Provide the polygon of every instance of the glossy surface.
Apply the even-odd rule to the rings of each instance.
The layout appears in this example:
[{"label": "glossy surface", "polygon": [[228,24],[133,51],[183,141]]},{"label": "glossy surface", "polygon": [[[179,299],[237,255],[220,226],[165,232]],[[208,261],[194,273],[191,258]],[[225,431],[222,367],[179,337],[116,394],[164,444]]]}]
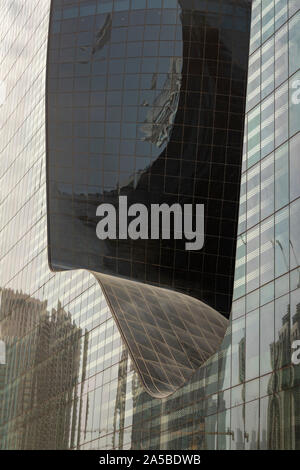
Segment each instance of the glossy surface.
[{"label": "glossy surface", "polygon": [[[47,129],[49,261],[53,271],[81,268],[177,290],[197,298],[228,317],[231,308],[240,184],[250,20],[250,2],[229,0],[207,7],[205,2],[173,1],[151,3],[144,9],[145,2],[135,3],[128,9],[129,2],[92,3],[92,16],[88,16],[84,1],[68,6],[53,2],[50,29],[47,75]],[[112,204],[118,209],[119,195],[127,196],[129,205],[142,202],[149,209],[151,204],[205,204],[205,244],[201,251],[191,252],[185,251],[185,240],[114,240],[99,241],[96,235],[96,208],[103,202]]]},{"label": "glossy surface", "polygon": [[225,335],[229,322],[217,312],[205,304],[189,296],[165,289],[126,280],[121,281],[115,277],[94,273],[102,288],[108,304],[131,356],[136,369],[146,390],[151,396],[161,398],[169,396],[189,380],[198,368],[208,360],[218,349]]},{"label": "glossy surface", "polygon": [[[66,12],[71,10],[52,7],[47,70],[47,134],[49,263],[53,270],[84,268],[100,274],[95,276],[104,287],[106,298],[143,383],[152,396],[167,396],[181,386],[218,348],[226,330],[227,323],[219,314],[229,315],[231,305],[242,150],[250,19],[250,2],[226,2],[230,15],[216,7],[209,12],[201,6],[193,8],[189,1],[172,2],[174,8],[119,9],[99,4],[92,21],[81,21],[85,2],[72,9],[72,22],[65,20]],[[119,196],[127,196],[127,205],[144,204],[150,213],[153,204],[205,204],[205,242],[203,250],[191,253],[185,250],[186,240],[163,240],[161,231],[158,240],[98,240],[96,234],[96,209],[102,203],[112,204],[120,213]],[[187,299],[173,291],[159,291],[158,286],[184,292],[196,298]],[[65,51],[65,38],[73,50]],[[103,274],[117,277],[108,282]],[[148,289],[143,283],[156,286]],[[139,282],[130,284],[126,279]]]}]

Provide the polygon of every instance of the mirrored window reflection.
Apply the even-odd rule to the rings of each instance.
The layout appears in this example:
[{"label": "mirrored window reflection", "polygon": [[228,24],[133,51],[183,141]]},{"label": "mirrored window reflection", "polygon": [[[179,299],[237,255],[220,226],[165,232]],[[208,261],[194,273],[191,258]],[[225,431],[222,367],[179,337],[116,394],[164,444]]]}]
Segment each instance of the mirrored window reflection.
[{"label": "mirrored window reflection", "polygon": [[247,232],[247,253],[246,276],[246,286],[247,292],[251,292],[259,287],[259,258],[260,260],[259,251],[260,253],[259,227],[255,227],[255,228]]},{"label": "mirrored window reflection", "polygon": [[217,448],[217,437],[218,415],[213,415],[205,418],[205,432],[206,430],[205,439],[205,443],[206,443],[205,447],[210,450],[216,450]]},{"label": "mirrored window reflection", "polygon": [[247,109],[249,110],[258,104],[260,100],[261,82],[261,49],[259,49],[251,55],[249,59],[249,75],[247,93]]},{"label": "mirrored window reflection", "polygon": [[[285,25],[275,33],[275,85],[276,87],[288,78],[288,27],[289,26]],[[288,0],[282,0],[286,2]]]},{"label": "mirrored window reflection", "polygon": [[274,0],[265,0],[262,4],[262,42],[265,42],[267,38],[271,36],[273,34],[274,30],[275,23],[274,22],[274,8],[275,4]]},{"label": "mirrored window reflection", "polygon": [[278,34],[278,30],[281,31],[279,29],[281,25],[285,23],[287,19],[288,7],[287,9],[288,4],[288,0],[276,0],[275,3],[275,30],[277,33],[275,31],[275,40],[276,42],[276,37]]},{"label": "mirrored window reflection", "polygon": [[[82,268],[175,289],[199,298],[228,316],[231,308],[236,235],[228,232],[237,226],[237,204],[239,195],[243,125],[249,32],[246,25],[250,17],[250,1],[239,0],[237,5],[228,0],[222,2],[224,13],[216,3],[201,2],[197,5],[183,0],[130,2],[126,0],[64,6],[63,10],[53,3],[54,18],[61,23],[58,29],[51,27],[48,72],[48,107],[49,202],[51,213],[49,228],[49,255],[52,268]],[[216,211],[207,204],[206,250],[191,257],[184,255],[183,241],[165,243],[162,250],[158,241],[150,245],[144,240],[98,240],[95,231],[97,223],[95,209],[103,201],[111,203],[118,209],[118,195],[125,195],[134,202],[149,204],[158,203],[215,201]],[[232,274],[228,275],[228,257],[232,258]],[[172,253],[176,259],[174,266],[171,262]],[[216,237],[223,242],[215,246]],[[207,273],[201,279],[199,271]]]},{"label": "mirrored window reflection", "polygon": [[241,297],[243,298],[237,300],[233,302],[232,313],[232,318],[233,320],[245,314],[245,297]]},{"label": "mirrored window reflection", "polygon": [[257,450],[259,447],[259,400],[255,400],[245,405],[245,450]]},{"label": "mirrored window reflection", "polygon": [[275,91],[275,147],[277,147],[287,140],[288,136],[288,124],[289,126],[288,119],[288,84],[286,83],[281,86]]},{"label": "mirrored window reflection", "polygon": [[[231,384],[231,344],[228,344],[226,348],[221,352],[219,354],[218,380],[219,384],[219,389],[229,389]],[[230,335],[228,335],[227,341],[230,342]]]},{"label": "mirrored window reflection", "polygon": [[247,154],[248,160],[248,168],[254,164],[259,161],[260,157],[260,139],[261,141],[260,132],[261,117],[260,110],[260,105],[250,111],[248,115],[248,150]]},{"label": "mirrored window reflection", "polygon": [[291,347],[290,326],[291,322],[290,305],[290,300],[289,295],[284,295],[286,296],[281,297],[275,301],[275,332],[274,355],[274,361],[275,369],[279,369],[291,363]]},{"label": "mirrored window reflection", "polygon": [[246,312],[248,313],[254,310],[259,307],[259,289],[256,290],[250,293],[246,296]]},{"label": "mirrored window reflection", "polygon": [[[299,326],[300,298],[300,285],[299,285],[296,290],[291,293],[291,312],[293,326],[294,325],[298,327]],[[295,331],[295,334],[299,335],[299,331]],[[300,338],[296,338],[294,339],[298,339]]]},{"label": "mirrored window reflection", "polygon": [[218,413],[218,432],[217,445],[218,443],[217,449],[220,450],[226,450],[230,449],[231,442],[232,438],[230,432],[230,413],[231,415],[230,409],[224,411],[220,413]]},{"label": "mirrored window reflection", "polygon": [[259,375],[259,344],[257,340],[259,336],[259,310],[256,310],[246,315],[246,376],[246,380],[249,380]]},{"label": "mirrored window reflection", "polygon": [[245,381],[245,316],[240,319],[236,320],[232,322],[232,381],[232,387]]},{"label": "mirrored window reflection", "polygon": [[272,302],[260,308],[260,375],[263,375],[273,370],[274,366],[274,303]]},{"label": "mirrored window reflection", "polygon": [[245,399],[245,384],[243,384],[232,388],[231,391],[231,407],[233,407],[239,405],[243,403]]},{"label": "mirrored window reflection", "polygon": [[280,277],[275,280],[275,294],[276,298],[278,298],[285,294],[289,291],[289,273],[285,275]]},{"label": "mirrored window reflection", "polygon": [[299,10],[299,4],[297,0],[289,0],[288,5],[288,16],[291,17],[296,12]]},{"label": "mirrored window reflection", "polygon": [[250,381],[245,384],[245,401],[248,402],[252,401],[255,399],[259,398],[259,379],[255,379]]},{"label": "mirrored window reflection", "polygon": [[287,143],[279,148],[275,152],[275,210],[278,210],[284,206],[289,203],[289,166],[288,162],[289,156],[288,152],[289,148]]},{"label": "mirrored window reflection", "polygon": [[290,140],[289,154],[290,156],[290,168],[292,169],[290,172],[290,200],[292,201],[300,196],[300,159],[299,155],[300,137],[300,133]]},{"label": "mirrored window reflection", "polygon": [[262,47],[261,52],[262,50],[262,63],[261,84],[262,82],[261,89],[261,99],[263,99],[271,93],[274,89],[274,57],[275,59],[274,50],[274,36],[266,42]]},{"label": "mirrored window reflection", "polygon": [[[246,205],[247,199],[246,195],[247,189],[247,180],[246,175],[247,174],[243,173],[241,181],[240,203],[239,221],[238,232],[239,234],[243,233],[246,229],[246,221],[247,203]],[[244,163],[245,165],[246,155],[247,137],[245,134],[245,138],[244,149],[245,150],[244,157]]]},{"label": "mirrored window reflection", "polygon": [[258,164],[252,168],[248,171],[247,180],[247,228],[251,227],[258,223],[260,215],[260,165]]},{"label": "mirrored window reflection", "polygon": [[231,427],[232,437],[231,446],[231,450],[244,450],[245,446],[245,405],[241,405],[231,409]]},{"label": "mirrored window reflection", "polygon": [[294,73],[299,69],[300,57],[300,30],[299,26],[300,16],[300,11],[298,11],[296,15],[290,20],[289,25],[289,74],[290,76]]},{"label": "mirrored window reflection", "polygon": [[260,402],[260,449],[279,450],[287,450],[295,448],[295,443],[294,438],[297,431],[297,427],[292,417],[295,396],[293,390],[284,390],[264,398]]},{"label": "mirrored window reflection", "polygon": [[260,171],[261,175],[261,196],[260,200],[261,206],[261,212],[260,216],[261,220],[271,215],[274,211],[274,154],[272,154],[267,157],[261,162],[261,167]]},{"label": "mirrored window reflection", "polygon": [[270,439],[269,418],[269,398],[268,396],[261,399],[260,400],[260,430],[259,434],[260,440],[259,447],[261,450],[265,450],[269,449],[270,444],[269,439]]},{"label": "mirrored window reflection", "polygon": [[275,250],[274,239],[274,216],[272,216],[261,223],[260,232],[260,286],[270,281],[274,278],[274,254]]},{"label": "mirrored window reflection", "polygon": [[261,131],[261,158],[262,158],[269,154],[274,148],[274,92],[269,97],[264,100],[261,105],[261,120],[262,124]]},{"label": "mirrored window reflection", "polygon": [[250,54],[254,52],[259,46],[261,42],[261,2],[258,0],[253,0],[252,7],[252,14],[251,31],[250,50]]},{"label": "mirrored window reflection", "polygon": [[260,305],[262,306],[268,303],[272,300],[274,299],[274,281],[273,281],[262,286],[259,291],[260,293]]},{"label": "mirrored window reflection", "polygon": [[[236,419],[245,417],[244,445],[246,449],[255,444],[256,426],[260,422],[260,447],[271,449],[299,447],[299,432],[297,423],[300,419],[298,407],[299,366],[293,368],[293,372],[289,376],[289,370],[280,370],[286,365],[290,364],[290,341],[299,335],[298,317],[300,300],[299,295],[300,278],[298,266],[299,241],[299,205],[295,198],[299,196],[297,145],[291,149],[290,167],[297,169],[289,178],[288,169],[288,145],[284,145],[275,150],[275,208],[278,212],[275,216],[274,242],[275,246],[275,276],[280,276],[275,283],[276,300],[274,309],[275,315],[274,327],[275,332],[273,345],[274,373],[268,374],[259,379],[262,399],[260,405],[260,418],[255,419],[257,410],[256,405],[248,402],[256,399],[257,389],[255,385],[246,384],[246,406],[240,414],[234,410],[232,414],[232,427],[230,418],[231,410],[223,411],[213,415],[207,425],[207,429],[215,434],[207,439],[203,437],[206,429],[204,415],[215,409],[213,403],[207,408],[202,405],[203,399],[187,412],[186,404],[193,401],[195,395],[205,397],[207,393],[217,389],[216,376],[220,379],[219,386],[230,387],[229,381],[231,373],[229,356],[231,349],[224,351],[224,360],[220,359],[218,373],[214,367],[207,371],[207,391],[202,382],[195,382],[181,390],[180,394],[172,397],[173,402],[167,401],[161,407],[161,402],[149,399],[141,390],[137,379],[124,369],[124,362],[119,357],[121,346],[119,337],[110,325],[99,333],[99,344],[93,334],[88,348],[82,340],[80,347],[81,353],[88,350],[88,380],[83,382],[83,396],[79,398],[75,393],[75,401],[72,407],[74,422],[70,428],[76,438],[79,431],[80,448],[97,448],[101,449],[141,447],[191,448],[199,448],[209,446],[215,449],[217,439],[218,448],[243,446],[243,438],[240,431],[243,427],[242,419]],[[67,298],[74,295],[73,289],[75,285],[79,301],[71,312],[90,329],[99,325],[99,312],[103,310],[99,303],[95,303],[94,318],[89,318],[91,301],[81,297],[86,282],[74,278],[64,286],[58,274],[53,281],[44,285],[40,296],[49,291],[49,304],[56,303],[57,282]],[[103,182],[99,182],[103,168],[98,168],[98,152],[103,152],[108,158],[104,165],[109,185],[113,185],[110,164],[112,156],[109,152],[109,148],[117,148],[112,137],[107,138],[108,145],[102,148],[100,135],[108,130],[103,126],[91,128],[93,135],[89,142],[91,154],[88,165],[95,170],[88,183],[94,193],[103,191]],[[284,67],[286,55],[284,45],[280,48],[275,46],[275,56],[279,59],[276,50],[282,52],[281,58],[282,68],[275,66],[278,71],[276,86],[281,85],[275,93],[275,139],[276,146],[285,141],[287,134],[285,112],[281,105],[288,84],[283,84],[288,70]],[[247,300],[241,298],[233,313],[236,319],[244,315],[247,303],[246,334],[246,356],[249,349],[247,338],[249,326],[248,321],[254,314],[259,302],[259,290],[261,291],[261,304],[265,304],[270,297],[269,289],[274,291],[274,284],[270,281],[260,289],[251,292],[253,285],[249,285]],[[74,109],[76,117],[74,132],[83,139],[88,137],[88,131],[83,118],[88,101],[84,80],[77,80],[78,94],[73,99],[79,109]],[[122,144],[125,159],[120,166],[120,182],[135,170],[136,161],[144,158],[140,155],[131,157],[134,139],[130,139],[129,130],[128,137]],[[63,13],[67,20],[54,30],[69,33],[79,21],[74,16],[87,14],[76,7]],[[254,0],[254,22],[252,44],[253,50],[260,45],[261,25],[260,18],[262,2]],[[59,98],[66,108],[70,107],[70,94],[67,88],[70,82],[66,80],[70,73],[68,67],[63,66],[60,71],[62,90],[66,90]],[[103,124],[108,117],[103,110],[100,92],[96,89],[91,98],[100,105],[93,112],[93,120]],[[292,102],[292,80],[289,87],[291,109],[290,114],[291,129],[289,134],[294,136],[299,127],[299,112]],[[275,26],[277,21],[284,21],[287,5],[286,0],[275,0]],[[71,194],[71,184],[67,179],[73,163],[66,160],[66,171],[62,170],[61,181],[65,194]],[[35,271],[22,270],[17,276],[32,287],[35,282]],[[83,205],[88,203],[90,196],[87,186],[78,184],[75,177],[77,191],[82,197]],[[289,235],[289,224],[286,218],[289,210],[284,207],[289,201],[289,180],[291,187],[291,199],[294,203],[291,208],[291,235]],[[72,129],[65,121],[57,131],[61,137],[71,136]],[[130,110],[126,116],[126,123],[144,120],[142,112],[137,118],[135,111]],[[12,448],[20,445],[19,437],[12,432],[6,441]],[[116,105],[109,110],[109,122],[114,123],[121,109]],[[290,15],[295,13],[299,8],[299,0],[289,0],[288,4]],[[115,75],[119,73],[122,61],[119,57],[110,63]],[[236,385],[234,403],[240,403],[243,399],[241,385]],[[72,58],[75,50],[71,45],[62,50],[61,57]],[[140,54],[140,50],[133,41],[132,48],[127,48],[133,59]],[[260,98],[260,79],[255,90],[253,103],[255,107]],[[268,37],[267,12],[264,5],[263,20],[265,37]],[[78,64],[77,70],[79,78],[83,78],[86,73],[85,64]],[[57,407],[59,423],[63,415],[69,424],[69,414],[63,412],[63,408]],[[131,4],[137,8],[146,6],[146,0],[132,0]],[[85,167],[81,168],[79,159],[74,159],[74,169],[79,167],[85,180]],[[104,75],[104,61],[99,61],[97,66],[99,71],[98,76]],[[109,12],[114,2],[102,2],[98,3]],[[57,438],[60,429],[51,425],[47,427],[48,437],[54,428]],[[247,252],[250,264],[256,256],[251,247]],[[123,41],[123,35],[117,32],[111,43]],[[293,269],[290,276],[285,274],[290,257]],[[113,77],[113,91],[118,91],[118,77]],[[252,274],[257,271],[251,269],[247,271],[249,283],[253,281]],[[86,23],[86,28],[81,21],[80,30],[85,31],[94,23]],[[128,2],[117,1],[114,6],[120,9]],[[107,312],[100,315],[102,321],[106,321],[111,315]],[[22,259],[21,250],[16,249],[14,257]],[[245,253],[241,247],[239,257],[242,264]],[[161,421],[165,422],[164,434],[160,435]],[[64,152],[56,152],[57,161],[61,160]],[[25,341],[20,349],[28,347],[33,347]],[[78,428],[77,416],[80,416],[82,427]],[[76,340],[73,344],[73,353],[78,349]],[[268,2],[267,8],[274,10],[272,2]],[[241,267],[241,279],[243,280],[245,267]],[[5,273],[5,280],[10,278],[11,267],[9,273]],[[242,337],[238,334],[234,340],[240,342]],[[81,369],[86,369],[81,355]],[[72,369],[77,367],[77,359],[74,359]],[[120,367],[110,367],[120,360]],[[228,390],[222,395],[230,396],[232,390]],[[22,241],[25,245],[29,243],[28,236]],[[83,148],[81,143],[76,139],[76,146]],[[137,14],[133,21],[141,23]],[[247,235],[243,235],[244,244],[248,241]],[[71,446],[76,445],[76,439],[72,438]],[[39,260],[41,266],[46,264],[46,260]],[[224,430],[225,434],[215,436],[217,429],[219,434]],[[190,433],[194,437],[185,437],[185,433]],[[22,358],[20,368],[26,365]],[[195,420],[191,420],[191,413],[195,414]],[[136,87],[136,82],[132,79],[132,86]],[[143,148],[139,146],[139,152],[143,154]],[[74,393],[71,385],[68,393]],[[67,46],[66,35],[62,38]],[[232,363],[236,367],[237,362],[235,358]],[[276,126],[277,117],[281,126]],[[62,12],[56,18],[61,20]],[[294,291],[287,295],[289,288]],[[65,236],[62,230],[59,236]],[[81,19],[90,18],[82,15]],[[135,25],[136,31],[141,26]],[[84,41],[83,34],[79,41]],[[82,406],[80,415],[80,398]],[[161,2],[150,2],[155,5]],[[260,78],[259,64],[257,69]],[[92,409],[95,415],[92,420]],[[128,371],[132,367],[128,363]],[[103,366],[107,370],[102,373]],[[280,391],[284,387],[289,390]],[[97,87],[96,80],[93,86]],[[134,425],[131,429],[132,419]],[[98,435],[102,436],[96,441]]]},{"label": "mirrored window reflection", "polygon": [[288,208],[286,208],[276,213],[275,218],[275,278],[280,276],[289,270],[290,261],[289,258],[289,212]]},{"label": "mirrored window reflection", "polygon": [[[0,341],[0,366],[6,364],[6,344],[1,338]],[[4,368],[1,369],[4,371]]]},{"label": "mirrored window reflection", "polygon": [[290,137],[299,132],[300,128],[300,72],[299,70],[289,81],[289,91],[290,95],[289,106],[289,135]]},{"label": "mirrored window reflection", "polygon": [[[244,240],[244,236],[239,236],[237,244],[236,260],[235,275],[235,296],[238,297],[245,295],[245,290],[246,284],[245,286],[246,266],[245,260],[246,252],[246,245]],[[241,308],[240,303],[234,302],[232,310],[232,319],[236,318],[240,316],[244,313],[244,309]],[[244,304],[244,297],[242,301]]]},{"label": "mirrored window reflection", "polygon": [[300,217],[300,199],[291,204],[290,211],[290,269],[297,268],[299,267],[300,239],[299,235]]}]

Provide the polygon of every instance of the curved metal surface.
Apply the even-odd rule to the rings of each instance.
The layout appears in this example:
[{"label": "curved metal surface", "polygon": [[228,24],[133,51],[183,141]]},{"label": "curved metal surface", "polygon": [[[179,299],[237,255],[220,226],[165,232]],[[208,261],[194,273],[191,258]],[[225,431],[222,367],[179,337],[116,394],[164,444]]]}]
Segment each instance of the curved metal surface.
[{"label": "curved metal surface", "polygon": [[190,379],[194,372],[213,354],[217,351],[224,337],[228,324],[228,320],[204,303],[187,295],[161,288],[94,272],[94,275],[100,284],[140,378],[145,388],[151,396],[161,398],[170,395]]}]

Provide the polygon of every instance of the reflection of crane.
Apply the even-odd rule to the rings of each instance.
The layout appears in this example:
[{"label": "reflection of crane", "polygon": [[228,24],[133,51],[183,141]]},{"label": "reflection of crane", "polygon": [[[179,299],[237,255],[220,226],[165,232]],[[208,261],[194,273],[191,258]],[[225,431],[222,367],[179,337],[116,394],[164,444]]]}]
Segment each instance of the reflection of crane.
[{"label": "reflection of crane", "polygon": [[298,289],[300,286],[300,273],[299,262],[294,248],[293,244],[291,240],[289,240],[290,245],[292,249],[294,255],[298,268],[297,267],[299,277],[297,287]]},{"label": "reflection of crane", "polygon": [[[283,247],[281,243],[277,238],[274,242],[274,240],[270,240],[271,243],[275,250],[276,244],[277,244],[281,250],[285,265],[287,269],[288,272],[290,268],[289,263],[285,254],[284,251]],[[299,277],[298,281],[297,288],[300,288],[300,272],[299,263],[293,244],[291,240],[289,238],[289,243],[293,252],[296,262],[298,267],[297,268]]]},{"label": "reflection of crane", "polygon": [[245,234],[241,234],[240,237],[241,240],[244,245],[246,246],[247,244],[244,238],[245,236]]},{"label": "reflection of crane", "polygon": [[[94,42],[92,46],[88,45],[81,46],[80,49],[84,53],[89,51],[90,47],[92,47],[91,54],[91,58],[90,56],[91,60],[95,54],[99,51],[109,42],[111,38],[112,24],[112,16],[109,12],[107,15],[103,25],[100,29],[96,34],[96,37]],[[87,64],[89,61],[89,59],[87,59],[83,61],[79,61],[79,63],[83,64]],[[104,58],[100,58],[101,61]]]},{"label": "reflection of crane", "polygon": [[274,242],[274,240],[271,240],[271,243],[274,249],[276,248],[276,244],[278,245],[282,253],[283,258],[285,266],[286,266],[287,271],[289,271],[289,263],[284,252],[284,251],[283,247],[281,243],[277,238]]},{"label": "reflection of crane", "polygon": [[91,55],[92,54],[93,55],[98,51],[102,49],[109,41],[111,37],[112,23],[112,16],[109,12],[106,17],[104,24],[97,33],[96,36],[96,40],[93,46]]}]

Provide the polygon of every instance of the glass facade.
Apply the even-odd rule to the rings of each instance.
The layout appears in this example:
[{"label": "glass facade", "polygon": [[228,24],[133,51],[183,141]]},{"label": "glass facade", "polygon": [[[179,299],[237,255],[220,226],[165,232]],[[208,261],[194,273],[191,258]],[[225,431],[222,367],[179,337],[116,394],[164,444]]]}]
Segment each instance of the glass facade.
[{"label": "glass facade", "polygon": [[[49,263],[54,271],[82,268],[95,272],[142,381],[151,395],[159,397],[167,396],[183,385],[202,364],[218,349],[228,324],[218,312],[228,316],[231,308],[235,257],[248,63],[251,2],[225,0],[208,8],[206,2],[193,3],[184,0],[161,2],[90,2],[88,9],[84,2],[52,2],[50,24],[46,87],[48,223]],[[205,237],[203,250],[187,251],[185,238],[178,236],[187,206],[192,215],[189,231],[197,223],[195,209],[196,204],[205,206]],[[111,205],[116,209],[117,226],[121,233],[113,239],[97,237],[98,208],[100,204]],[[159,228],[159,222],[152,219],[153,209],[176,207],[182,213],[174,218],[174,229]],[[120,212],[134,206],[139,215],[137,235],[132,239],[127,235],[133,222],[123,220]],[[141,204],[147,212],[146,220],[141,221]],[[171,220],[170,212],[161,219]],[[177,292],[188,294],[194,297],[181,296]],[[172,288],[168,292],[158,287]],[[171,237],[163,231],[174,232]]]},{"label": "glass facade", "polygon": [[[80,268],[167,288],[192,295],[228,317],[231,309],[236,244],[248,61],[251,6],[249,0],[225,0],[221,2],[180,0],[131,1],[127,0],[101,2],[67,1],[53,2],[50,23],[47,75],[47,142],[49,221],[49,261],[53,270]],[[180,222],[175,225],[170,238],[150,219],[147,224],[156,235],[148,237],[148,229],[140,226],[138,239],[131,239],[119,222],[120,235],[114,239],[98,239],[96,233],[97,222],[101,219],[95,213],[100,204],[112,204],[121,213],[120,197],[127,197],[127,205],[143,204],[151,214],[155,205],[188,205],[196,223],[195,204],[205,204],[205,242],[202,250],[186,251],[186,239],[178,237]],[[101,277],[106,294],[110,298],[107,278]]]},{"label": "glass facade", "polygon": [[[2,1],[0,7],[2,21],[0,29],[1,49],[0,80],[6,84],[6,96],[0,111],[0,279],[0,449],[67,449],[300,449],[300,376],[299,367],[291,363],[292,342],[299,338],[300,307],[299,232],[299,111],[297,91],[299,76],[299,2],[295,0],[253,0],[246,122],[233,307],[230,324],[218,353],[196,372],[189,383],[166,399],[153,399],[145,392],[134,370],[105,300],[94,277],[86,271],[55,273],[49,272],[47,256],[45,144],[45,94],[46,60],[50,2]],[[95,1],[82,2],[84,8],[93,8]],[[223,2],[204,2],[208,5]]]}]

